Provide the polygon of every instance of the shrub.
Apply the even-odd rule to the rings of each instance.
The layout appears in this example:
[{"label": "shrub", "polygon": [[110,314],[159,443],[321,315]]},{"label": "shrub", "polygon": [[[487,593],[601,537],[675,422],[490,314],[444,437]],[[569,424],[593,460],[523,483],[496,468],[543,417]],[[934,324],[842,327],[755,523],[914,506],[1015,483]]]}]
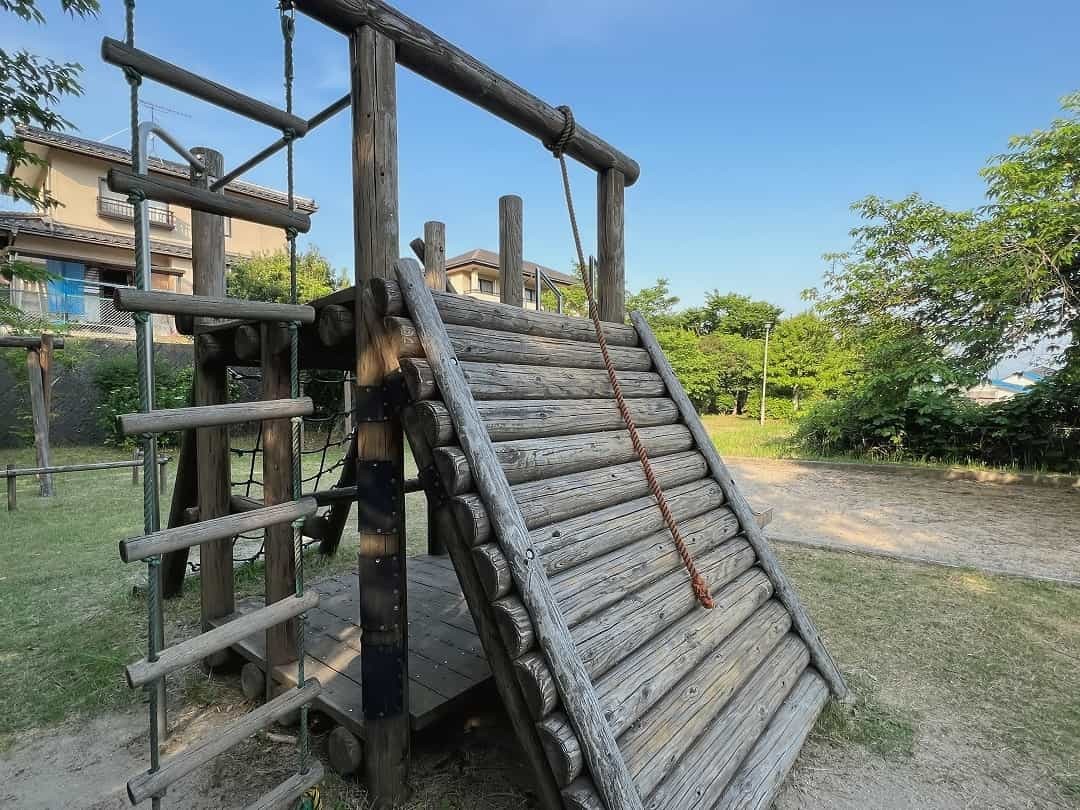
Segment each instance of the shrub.
[{"label": "shrub", "polygon": [[[122,414],[137,412],[140,408],[137,365],[134,354],[126,353],[101,360],[94,372],[94,383],[99,392],[100,400],[98,407],[99,419],[107,434],[106,445],[129,446],[136,444],[136,437],[125,437],[119,432],[117,417]],[[155,383],[154,408],[175,408],[190,405],[193,374],[193,366],[176,366],[160,358],[155,361]],[[168,433],[159,435],[159,444],[163,446],[175,446],[178,442],[178,434]]]}]

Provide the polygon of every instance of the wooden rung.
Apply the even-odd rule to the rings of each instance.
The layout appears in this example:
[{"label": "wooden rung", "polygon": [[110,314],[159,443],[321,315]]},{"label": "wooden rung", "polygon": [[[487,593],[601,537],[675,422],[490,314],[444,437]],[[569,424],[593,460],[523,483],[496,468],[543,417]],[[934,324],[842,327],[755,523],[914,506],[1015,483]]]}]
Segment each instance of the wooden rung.
[{"label": "wooden rung", "polygon": [[282,623],[316,606],[320,600],[316,591],[307,591],[302,597],[292,596],[250,612],[192,638],[163,650],[155,662],[142,659],[126,666],[125,673],[129,687],[136,688],[156,680],[175,670],[202,660],[214,653],[226,649],[248,637]]},{"label": "wooden rung", "polygon": [[113,294],[114,303],[117,309],[131,312],[142,311],[161,314],[202,316],[200,317],[242,319],[250,321],[314,323],[316,310],[309,306],[210,297],[126,288],[116,288]]},{"label": "wooden rung", "polygon": [[290,130],[298,137],[304,136],[310,127],[306,120],[215,82],[112,38],[107,37],[102,40],[101,54],[104,62],[133,70],[140,75],[279,130]]},{"label": "wooden rung", "polygon": [[310,217],[306,214],[290,210],[284,207],[244,200],[237,196],[222,195],[197,188],[186,183],[155,176],[141,175],[126,169],[110,168],[107,174],[107,183],[110,189],[119,193],[142,192],[148,199],[181,206],[209,213],[275,227],[290,228],[305,234],[310,228]]},{"label": "wooden rung", "polygon": [[318,505],[313,497],[305,497],[300,500],[241,512],[189,525],[184,525],[162,530],[152,534],[123,540],[119,545],[120,557],[125,562],[132,562],[252,531],[288,522],[314,514]]},{"label": "wooden rung", "polygon": [[293,711],[308,703],[320,694],[322,687],[317,679],[309,679],[301,689],[289,689],[277,697],[239,718],[226,728],[174,755],[163,760],[158,770],[141,774],[130,780],[126,786],[131,804],[137,804],[155,795],[161,795],[169,786],[253,734]]},{"label": "wooden rung", "polygon": [[154,434],[196,428],[218,426],[310,415],[314,413],[313,401],[308,396],[294,399],[283,399],[157,410],[146,413],[125,414],[118,417],[120,431],[126,436],[150,433]]},{"label": "wooden rung", "polygon": [[[13,348],[36,349],[41,348],[42,342],[40,335],[30,336],[8,335],[4,335],[0,337],[0,348]],[[52,349],[58,349],[63,348],[65,343],[64,338],[58,336],[53,338],[53,342]]]},{"label": "wooden rung", "polygon": [[324,772],[321,762],[316,760],[309,767],[308,773],[297,773],[249,805],[245,810],[279,810],[284,803],[298,799],[308,790],[323,780]]}]

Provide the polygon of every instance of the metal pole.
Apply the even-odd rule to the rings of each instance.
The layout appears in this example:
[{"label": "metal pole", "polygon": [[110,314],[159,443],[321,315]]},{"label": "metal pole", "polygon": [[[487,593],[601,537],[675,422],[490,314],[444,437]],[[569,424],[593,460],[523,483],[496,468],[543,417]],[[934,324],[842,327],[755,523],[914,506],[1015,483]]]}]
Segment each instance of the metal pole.
[{"label": "metal pole", "polygon": [[770,321],[765,324],[765,334],[763,363],[762,390],[760,406],[760,417],[759,421],[761,426],[765,426],[766,412],[766,395],[767,377],[768,357],[769,337],[772,324]]}]

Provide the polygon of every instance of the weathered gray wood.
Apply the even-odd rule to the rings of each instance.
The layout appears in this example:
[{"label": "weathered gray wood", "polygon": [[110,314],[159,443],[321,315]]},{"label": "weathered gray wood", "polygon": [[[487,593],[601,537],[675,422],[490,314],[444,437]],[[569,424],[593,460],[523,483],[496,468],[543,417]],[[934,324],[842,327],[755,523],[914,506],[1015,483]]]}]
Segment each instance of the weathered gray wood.
[{"label": "weathered gray wood", "polygon": [[[299,10],[346,35],[360,26],[370,25],[395,41],[397,62],[433,82],[477,105],[548,144],[555,143],[566,122],[562,113],[428,29],[379,0],[301,0],[295,4]],[[565,149],[567,155],[597,170],[615,167],[625,173],[627,184],[633,184],[641,173],[637,163],[578,124]]]},{"label": "weathered gray wood", "polygon": [[327,753],[331,769],[340,776],[347,776],[357,772],[362,764],[363,760],[363,742],[343,726],[338,726],[327,736]]},{"label": "weathered gray wood", "polygon": [[[492,441],[497,442],[544,437],[563,436],[624,428],[624,423],[614,401],[609,399],[568,400],[480,401],[477,406]],[[432,446],[453,445],[456,435],[447,409],[439,401],[427,401],[416,405],[426,438]],[[636,425],[641,428],[671,424],[678,421],[678,412],[672,400],[658,398],[639,398],[626,402]]]},{"label": "weathered gray wood", "polygon": [[663,378],[671,397],[679,408],[684,422],[690,430],[700,451],[705,457],[712,475],[722,488],[763,568],[773,582],[778,597],[792,614],[793,623],[800,637],[806,642],[814,665],[829,685],[833,694],[840,700],[847,699],[848,689],[842,675],[822,641],[816,627],[758,525],[751,507],[736,485],[733,479],[648,325],[640,314],[635,312],[631,317],[645,347],[652,357],[656,368]]},{"label": "weathered gray wood", "polygon": [[[480,327],[449,325],[446,329],[459,360],[471,362],[514,364],[528,366],[548,366],[590,369],[605,369],[599,346],[593,343],[496,331]],[[423,357],[422,348],[410,320],[399,317],[388,317],[386,326],[397,342],[400,357]],[[618,371],[649,371],[652,367],[651,357],[642,348],[610,346],[608,351]]]},{"label": "weathered gray wood", "polygon": [[715,806],[716,810],[768,810],[772,805],[829,696],[828,686],[814,670],[806,670],[772,718],[765,732],[758,740]]},{"label": "weathered gray wood", "polygon": [[51,420],[52,408],[52,390],[54,381],[52,367],[55,340],[53,335],[44,332],[40,337],[41,345],[39,352],[39,361],[41,372],[45,412],[47,420]]},{"label": "weathered gray wood", "polygon": [[[644,495],[650,491],[639,463],[633,462],[610,467],[514,485],[512,491],[529,529],[591,512]],[[705,472],[704,460],[697,452],[684,452],[658,458],[652,465],[656,476],[664,488],[677,486],[701,478]],[[455,516],[472,545],[479,545],[492,537],[491,524],[483,502],[474,494],[456,496],[451,502]]]},{"label": "weathered gray wood", "polygon": [[121,432],[127,436],[145,433],[159,433],[204,427],[235,424],[313,415],[314,410],[313,401],[308,397],[301,398],[229,403],[220,405],[155,410],[148,413],[137,413],[118,416]]},{"label": "weathered gray wood", "polygon": [[447,291],[446,255],[445,250],[445,224],[438,221],[429,221],[424,223],[423,254],[420,259],[424,266],[425,282],[431,290],[442,293]]},{"label": "weathered gray wood", "polygon": [[[540,553],[540,558],[549,576],[555,576],[587,561],[624,547],[649,535],[666,529],[662,516],[653,497],[649,495],[561,522],[551,524],[532,531],[530,536]],[[719,486],[709,478],[674,487],[666,491],[669,506],[676,521],[687,520],[721,506],[723,499]],[[504,556],[496,543],[486,543],[473,550],[477,568],[489,597],[493,600],[510,592],[513,582]]]},{"label": "weathered gray wood", "polygon": [[[0,472],[0,476],[9,477],[38,476],[46,473],[59,474],[74,472],[129,468],[137,471],[143,464],[141,456],[134,459],[125,461],[86,463],[88,464],[56,465],[45,467],[17,468],[13,465],[7,465],[6,471]],[[158,464],[167,463],[169,457],[161,457]],[[137,484],[137,478],[132,482]]]},{"label": "weathered gray wood", "polygon": [[[36,335],[28,336],[20,335],[0,335],[0,348],[10,348],[39,349],[42,345],[42,335]],[[53,348],[58,349],[63,348],[65,342],[63,337],[53,336]]]},{"label": "weathered gray wood", "polygon": [[535,564],[535,550],[531,546],[525,520],[515,504],[514,494],[501,470],[429,290],[423,287],[419,266],[414,260],[402,259],[395,264],[397,278],[419,332],[447,406],[455,418],[463,448],[512,569],[516,583],[533,620],[537,638],[548,659],[567,712],[585,748],[584,755],[600,791],[612,810],[636,810],[642,803],[602,713],[588,672],[576,651],[569,630],[559,610],[541,566]]},{"label": "weathered gray wood", "polygon": [[591,779],[587,776],[582,776],[561,791],[562,799],[566,810],[607,810],[596,791]]},{"label": "weathered gray wood", "polygon": [[[515,333],[596,343],[595,331],[589,319],[515,307],[499,303],[484,301],[461,295],[434,293],[434,299],[445,325],[471,326]],[[387,316],[403,315],[406,311],[399,287],[394,281],[378,280],[373,288],[380,313]],[[605,336],[610,346],[640,346],[636,331],[630,326],[622,324],[603,323]]]},{"label": "weathered gray wood", "polygon": [[286,802],[298,800],[305,792],[319,783],[324,777],[324,770],[321,763],[316,759],[310,763],[307,773],[296,773],[246,807],[245,810],[279,810]]},{"label": "weathered gray wood", "polygon": [[355,328],[352,311],[343,305],[332,304],[318,309],[317,331],[320,342],[326,347],[336,347],[353,339],[355,335]]},{"label": "weathered gray wood", "polygon": [[498,205],[499,240],[499,291],[501,303],[517,307],[523,307],[523,206],[521,197],[516,195],[504,195],[499,198]]},{"label": "weathered gray wood", "polygon": [[[627,462],[637,458],[627,431],[606,431],[563,437],[519,440],[494,444],[495,452],[511,484],[559,476]],[[450,494],[462,494],[473,489],[471,474],[464,453],[458,447],[441,447],[434,451],[435,465]],[[652,458],[690,449],[693,443],[689,433],[683,425],[668,425],[639,429],[639,435]]]},{"label": "weathered gray wood", "polygon": [[238,617],[161,651],[157,660],[151,662],[144,658],[127,666],[125,672],[128,686],[132,688],[145,685],[178,669],[200,661],[214,653],[224,650],[255,633],[265,631],[275,625],[293,618],[319,604],[319,594],[309,590],[303,597],[290,596],[264,608],[242,614]]},{"label": "weathered gray wood", "polygon": [[6,482],[7,486],[7,511],[14,511],[17,507],[17,478],[11,473],[14,468],[14,464],[7,464],[6,468],[8,473]]},{"label": "weathered gray wood", "polygon": [[308,122],[304,119],[241,93],[229,87],[212,81],[115,39],[105,37],[102,42],[101,55],[105,62],[134,71],[140,75],[279,130],[292,130],[297,137],[302,137],[308,130]]},{"label": "weathered gray wood", "polygon": [[[194,429],[181,432],[172,496],[166,528],[175,528],[186,523],[185,514],[187,510],[193,508],[198,512],[196,445],[196,437]],[[187,573],[189,550],[185,548],[162,556],[161,567],[162,591],[165,598],[173,598],[182,594],[184,580]]]},{"label": "weathered gray wood", "polygon": [[635,776],[644,791],[651,790],[647,803],[649,810],[665,810],[674,806],[691,810],[712,808],[746,756],[766,727],[769,720],[806,669],[809,658],[804,642],[789,634],[775,649],[748,681],[710,722],[701,725],[701,734],[695,739],[688,735],[675,738],[680,744],[670,744],[649,762],[648,769]]},{"label": "weathered gray wood", "polygon": [[157,291],[149,291],[121,287],[114,290],[113,297],[116,308],[125,311],[142,311],[160,314],[189,315],[198,317],[229,318],[269,322],[285,322],[292,321],[309,324],[315,322],[315,309],[309,306],[222,298],[203,295],[191,295]]},{"label": "weathered gray wood", "polygon": [[302,689],[291,689],[269,702],[244,715],[225,728],[220,730],[178,753],[163,759],[158,770],[141,774],[128,781],[127,788],[129,798],[133,804],[137,804],[154,795],[159,794],[174,783],[261,729],[268,726],[279,718],[314,699],[322,691],[318,680],[309,679]]},{"label": "weathered gray wood", "polygon": [[[46,409],[41,364],[38,350],[30,349],[27,353],[26,362],[28,374],[32,421],[37,464],[39,468],[51,468],[49,432],[49,417]],[[41,497],[51,497],[54,493],[52,473],[42,473],[39,477],[39,492]]]},{"label": "weathered gray wood", "polygon": [[615,168],[597,172],[597,229],[598,251],[597,276],[597,304],[600,318],[605,321],[623,324],[625,317],[624,205],[624,194],[625,178],[622,172]]},{"label": "weathered gray wood", "polygon": [[206,520],[193,525],[185,525],[164,529],[152,534],[123,540],[119,545],[121,559],[125,562],[132,562],[168,552],[234,536],[241,533],[262,529],[274,524],[287,523],[304,516],[314,514],[317,504],[314,498],[306,497],[298,501],[244,511],[240,513]]}]

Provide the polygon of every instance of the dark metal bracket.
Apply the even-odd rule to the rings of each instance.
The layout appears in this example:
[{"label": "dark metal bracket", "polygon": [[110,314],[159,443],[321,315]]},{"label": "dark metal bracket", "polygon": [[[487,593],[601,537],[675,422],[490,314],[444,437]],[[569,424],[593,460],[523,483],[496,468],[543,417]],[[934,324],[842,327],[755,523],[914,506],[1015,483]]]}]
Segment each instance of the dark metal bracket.
[{"label": "dark metal bracket", "polygon": [[359,530],[379,534],[392,534],[398,530],[398,498],[401,481],[397,480],[398,475],[396,465],[391,461],[361,460],[357,462],[356,486]]}]

